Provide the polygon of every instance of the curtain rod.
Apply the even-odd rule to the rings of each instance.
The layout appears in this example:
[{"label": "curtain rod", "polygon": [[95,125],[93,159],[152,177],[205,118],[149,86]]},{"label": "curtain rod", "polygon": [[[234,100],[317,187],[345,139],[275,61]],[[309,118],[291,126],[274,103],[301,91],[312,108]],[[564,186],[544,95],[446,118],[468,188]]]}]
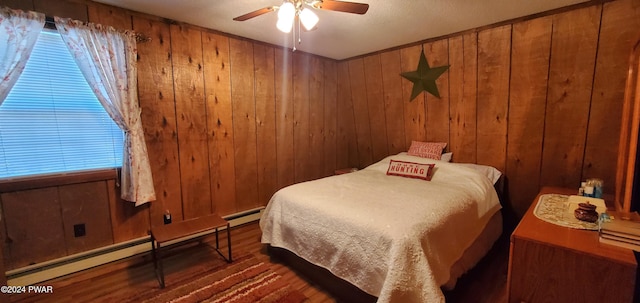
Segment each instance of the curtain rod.
[{"label": "curtain rod", "polygon": [[[136,42],[139,43],[144,43],[149,42],[153,39],[141,33],[136,32],[135,34]],[[54,18],[55,17],[49,16],[45,16],[45,27],[51,29],[56,29]]]}]

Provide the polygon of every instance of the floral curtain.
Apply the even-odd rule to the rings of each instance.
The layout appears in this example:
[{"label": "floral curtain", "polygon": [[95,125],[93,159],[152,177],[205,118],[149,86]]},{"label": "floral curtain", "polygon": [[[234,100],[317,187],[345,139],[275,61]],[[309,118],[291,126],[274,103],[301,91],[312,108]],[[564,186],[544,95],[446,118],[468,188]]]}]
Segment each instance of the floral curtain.
[{"label": "floral curtain", "polygon": [[125,137],[121,181],[121,198],[125,200],[135,202],[137,206],[156,199],[144,135],[140,117],[141,111],[138,104],[137,87],[137,54],[135,34],[131,32],[118,32],[114,28],[93,24],[85,24],[79,21],[55,17],[55,24],[65,43],[68,47],[84,76],[100,102],[110,116],[125,133]]},{"label": "floral curtain", "polygon": [[0,8],[0,39],[3,43],[0,46],[0,105],[4,101],[23,71],[39,35],[44,26],[45,18],[44,14],[33,12],[25,12],[18,10],[14,10],[7,8]]}]

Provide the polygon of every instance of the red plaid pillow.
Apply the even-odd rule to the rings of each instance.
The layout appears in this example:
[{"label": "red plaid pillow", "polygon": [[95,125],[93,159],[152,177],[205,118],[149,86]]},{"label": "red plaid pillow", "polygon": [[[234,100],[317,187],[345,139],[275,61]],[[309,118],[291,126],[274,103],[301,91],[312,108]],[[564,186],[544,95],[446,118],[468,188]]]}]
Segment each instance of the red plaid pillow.
[{"label": "red plaid pillow", "polygon": [[438,160],[440,160],[443,151],[447,144],[448,143],[436,142],[425,142],[413,141],[408,151],[408,155],[418,156],[420,157]]}]

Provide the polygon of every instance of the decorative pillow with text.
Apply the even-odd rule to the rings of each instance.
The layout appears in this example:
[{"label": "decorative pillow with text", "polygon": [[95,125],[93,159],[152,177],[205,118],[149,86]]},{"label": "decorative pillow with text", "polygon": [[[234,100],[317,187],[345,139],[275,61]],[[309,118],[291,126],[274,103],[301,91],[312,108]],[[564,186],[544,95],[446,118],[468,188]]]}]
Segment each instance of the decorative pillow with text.
[{"label": "decorative pillow with text", "polygon": [[401,176],[404,177],[422,179],[430,182],[432,175],[432,171],[435,164],[425,164],[410,162],[391,160],[389,167],[387,171],[387,175]]},{"label": "decorative pillow with text", "polygon": [[413,141],[408,151],[408,155],[437,160],[441,160],[441,156],[444,149],[448,143],[436,142],[425,142]]}]

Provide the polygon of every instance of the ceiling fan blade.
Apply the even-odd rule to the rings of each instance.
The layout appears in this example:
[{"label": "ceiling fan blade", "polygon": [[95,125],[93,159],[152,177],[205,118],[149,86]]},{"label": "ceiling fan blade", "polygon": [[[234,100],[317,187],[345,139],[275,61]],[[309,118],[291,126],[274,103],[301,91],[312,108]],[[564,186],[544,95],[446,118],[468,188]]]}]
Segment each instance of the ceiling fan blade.
[{"label": "ceiling fan blade", "polygon": [[271,7],[266,7],[234,18],[233,20],[238,21],[243,21],[262,15],[276,10],[278,8],[275,6],[269,6]]},{"label": "ceiling fan blade", "polygon": [[324,0],[320,2],[313,6],[320,9],[328,10],[344,12],[349,13],[361,14],[365,14],[368,10],[369,6],[368,4],[342,1]]}]

